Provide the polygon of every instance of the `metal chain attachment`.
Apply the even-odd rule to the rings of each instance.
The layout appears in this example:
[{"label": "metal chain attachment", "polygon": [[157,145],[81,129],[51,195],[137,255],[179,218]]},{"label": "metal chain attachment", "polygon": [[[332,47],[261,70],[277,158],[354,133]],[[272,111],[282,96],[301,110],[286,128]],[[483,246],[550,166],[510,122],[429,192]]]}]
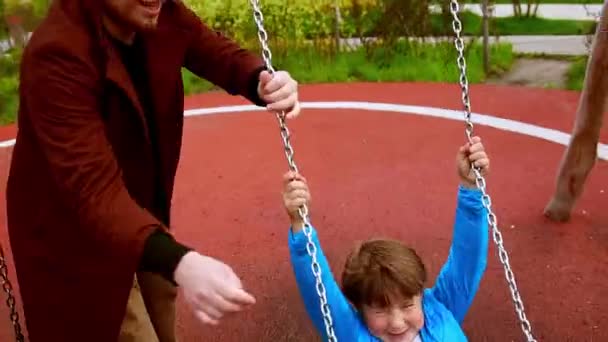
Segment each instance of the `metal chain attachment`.
[{"label": "metal chain attachment", "polygon": [[[316,280],[316,290],[319,297],[321,311],[323,315],[326,332],[328,340],[334,342],[338,342],[334,330],[332,317],[327,300],[325,287],[322,280],[321,268],[317,260],[317,249],[312,239],[312,230],[308,215],[308,208],[304,204],[298,211],[300,216],[304,223],[303,231],[308,240],[306,247],[307,253],[312,259],[311,268]],[[268,45],[268,35],[263,26],[263,15],[258,0],[249,0],[253,10],[253,15],[258,31],[258,36],[262,49],[262,57],[269,72],[273,75],[275,71],[271,63],[272,54]],[[290,142],[290,134],[285,121],[285,112],[277,112],[276,116],[278,120],[286,157],[291,171],[299,172],[294,160],[294,151]]]},{"label": "metal chain attachment", "polygon": [[23,335],[19,320],[19,317],[16,306],[16,300],[13,293],[13,288],[10,281],[8,277],[8,269],[6,260],[4,252],[2,247],[0,244],[0,275],[3,289],[6,293],[8,297],[6,303],[10,311],[9,317],[14,328],[15,336],[17,342],[24,342],[24,335]]},{"label": "metal chain attachment", "polygon": [[[498,248],[499,257],[504,269],[506,280],[509,286],[512,298],[520,323],[522,330],[526,337],[528,342],[537,342],[532,333],[531,325],[526,317],[524,309],[524,305],[517,287],[514,274],[510,266],[507,252],[503,245],[502,235],[498,227],[497,218],[491,208],[491,199],[486,190],[486,183],[478,167],[473,167],[477,186],[482,192],[482,203],[488,212],[487,219],[492,229],[494,241]],[[471,111],[468,82],[466,74],[466,63],[464,55],[464,44],[461,35],[462,24],[458,17],[459,5],[457,0],[451,0],[450,7],[451,13],[453,17],[453,29],[456,36],[455,42],[455,46],[458,53],[457,62],[460,73],[460,83],[465,114],[465,130],[467,138],[471,143],[473,132],[473,124],[471,120]]]}]

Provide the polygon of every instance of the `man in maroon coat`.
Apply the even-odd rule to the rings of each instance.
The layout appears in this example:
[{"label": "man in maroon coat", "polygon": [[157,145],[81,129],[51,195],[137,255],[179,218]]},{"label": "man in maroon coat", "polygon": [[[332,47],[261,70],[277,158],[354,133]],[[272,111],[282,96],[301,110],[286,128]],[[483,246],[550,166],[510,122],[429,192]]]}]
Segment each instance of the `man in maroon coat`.
[{"label": "man in maroon coat", "polygon": [[267,72],[261,59],[205,26],[195,14],[178,1],[150,0],[55,0],[48,16],[33,35],[23,55],[20,90],[19,128],[7,186],[7,207],[8,225],[30,342],[176,341],[174,329],[176,285],[180,287],[195,314],[203,323],[217,324],[224,315],[242,310],[256,301],[243,288],[237,275],[224,263],[198,253],[176,241],[169,232],[171,199],[182,139],[184,93],[181,75],[182,66],[221,87],[231,94],[243,96],[258,105],[287,112],[289,119],[299,114],[297,83],[285,72],[277,72],[273,77]]}]

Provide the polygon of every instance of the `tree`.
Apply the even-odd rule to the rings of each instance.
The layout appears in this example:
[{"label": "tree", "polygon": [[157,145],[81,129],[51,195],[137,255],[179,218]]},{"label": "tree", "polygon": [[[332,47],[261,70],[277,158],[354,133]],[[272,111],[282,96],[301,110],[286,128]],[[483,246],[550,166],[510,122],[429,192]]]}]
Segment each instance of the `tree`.
[{"label": "tree", "polygon": [[514,15],[516,17],[523,17],[521,16],[530,17],[536,17],[540,3],[540,0],[526,0],[526,5],[527,5],[524,16],[522,6],[522,1],[520,0],[514,0],[512,1],[513,5]]},{"label": "tree", "polygon": [[31,2],[33,13],[34,16],[39,18],[45,16],[47,11],[50,6],[52,2],[52,0],[30,0]]},{"label": "tree", "polygon": [[341,47],[341,40],[340,29],[342,21],[340,6],[339,0],[334,0],[333,4],[335,16],[335,20],[334,35],[336,51],[340,51]]},{"label": "tree", "polygon": [[5,18],[5,10],[6,6],[5,4],[5,0],[0,0],[0,39],[3,39],[9,35],[8,28]]},{"label": "tree", "polygon": [[9,42],[14,47],[24,47],[27,42],[28,36],[28,32],[33,30],[47,13],[49,7],[52,3],[52,0],[0,0],[1,21],[5,24],[2,28],[6,35],[10,37]]},{"label": "tree", "polygon": [[[597,150],[606,102],[608,98],[608,73],[606,69],[608,62],[608,36],[605,29],[608,25],[608,16],[602,15],[596,31],[587,66],[584,83],[569,144],[563,156],[559,166],[554,194],[545,208],[544,213],[551,220],[560,222],[567,221],[576,202],[582,193],[588,176],[596,162],[597,156]],[[606,13],[608,2],[603,5],[603,14]]]}]

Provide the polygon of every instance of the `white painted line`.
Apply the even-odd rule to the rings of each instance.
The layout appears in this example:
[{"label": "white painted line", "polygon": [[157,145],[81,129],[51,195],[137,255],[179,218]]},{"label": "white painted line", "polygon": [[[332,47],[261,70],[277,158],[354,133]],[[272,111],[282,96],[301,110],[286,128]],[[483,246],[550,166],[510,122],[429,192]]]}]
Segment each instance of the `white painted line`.
[{"label": "white painted line", "polygon": [[[464,121],[464,115],[463,111],[459,111],[434,107],[405,105],[386,103],[345,101],[334,101],[330,102],[301,102],[302,109],[348,109],[374,111],[394,112],[427,116],[460,121]],[[479,125],[487,126],[502,130],[535,137],[565,146],[569,144],[570,134],[560,131],[544,127],[513,120],[477,113],[472,113],[471,118],[474,124]],[[238,113],[260,111],[264,111],[267,109],[253,105],[236,105],[232,106],[227,106],[203,108],[187,110],[184,113],[186,117],[227,113]],[[598,145],[598,158],[604,160],[608,160],[608,145],[600,143]],[[6,148],[14,145],[16,140],[0,141],[0,148]]]},{"label": "white painted line", "polygon": [[12,140],[0,141],[0,148],[6,148],[10,147],[14,145],[16,141],[15,139],[10,139]]},{"label": "white painted line", "polygon": [[[301,102],[302,108],[311,109],[347,109],[376,111],[395,112],[407,114],[413,114],[455,120],[464,122],[464,112],[434,107],[405,105],[386,103],[364,102],[350,102]],[[471,118],[474,124],[487,126],[499,129],[542,139],[562,145],[567,146],[570,138],[570,134],[560,131],[518,121],[477,113],[472,113]],[[256,105],[236,105],[234,106],[217,107],[194,109],[185,111],[185,116],[194,116],[227,113],[238,113],[256,111],[265,111],[265,108],[254,106]],[[600,143],[598,145],[598,158],[604,160],[608,160],[608,145]]]}]

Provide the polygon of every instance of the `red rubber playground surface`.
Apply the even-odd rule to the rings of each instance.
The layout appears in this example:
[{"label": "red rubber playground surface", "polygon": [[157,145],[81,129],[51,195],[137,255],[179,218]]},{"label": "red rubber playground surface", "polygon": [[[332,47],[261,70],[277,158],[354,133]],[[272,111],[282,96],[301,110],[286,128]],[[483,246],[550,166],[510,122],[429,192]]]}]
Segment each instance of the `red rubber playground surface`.
[{"label": "red rubber playground surface", "polygon": [[[258,301],[253,310],[225,320],[221,326],[213,328],[198,326],[181,300],[178,327],[181,341],[317,341],[302,304],[290,268],[287,245],[287,219],[281,206],[281,175],[288,169],[274,115],[263,111],[240,113],[193,116],[186,120],[183,154],[177,178],[173,211],[176,235],[194,247],[231,264]],[[434,279],[449,249],[457,186],[454,164],[455,151],[465,140],[463,121],[388,111],[326,108],[304,109],[301,117],[289,123],[298,166],[310,183],[313,198],[312,217],[335,274],[339,274],[347,251],[355,241],[378,235],[403,239],[419,249]],[[548,222],[541,213],[553,189],[555,172],[565,146],[529,135],[530,128],[516,128],[517,133],[480,124],[474,127],[483,140],[492,159],[492,172],[486,182],[534,334],[539,341],[608,341],[608,210],[608,164],[600,159],[588,180],[587,187],[569,223],[559,224]],[[471,87],[473,112],[491,115],[491,122],[502,124],[497,118],[509,119],[570,133],[579,94],[574,92],[485,85]],[[460,91],[456,85],[394,84],[302,85],[302,101],[357,101],[399,104],[461,110]],[[502,268],[492,240],[487,273],[463,326],[471,341],[523,341]],[[187,98],[187,109],[248,104],[241,99],[217,93]],[[0,192],[4,189],[11,149],[3,147],[0,151]],[[0,309],[0,341],[10,341],[12,335],[4,303]],[[3,129],[1,138],[12,138],[13,128]],[[4,225],[1,242],[10,253]],[[0,215],[4,224],[5,202],[0,203]],[[608,130],[603,129],[601,142],[608,142]]]}]

